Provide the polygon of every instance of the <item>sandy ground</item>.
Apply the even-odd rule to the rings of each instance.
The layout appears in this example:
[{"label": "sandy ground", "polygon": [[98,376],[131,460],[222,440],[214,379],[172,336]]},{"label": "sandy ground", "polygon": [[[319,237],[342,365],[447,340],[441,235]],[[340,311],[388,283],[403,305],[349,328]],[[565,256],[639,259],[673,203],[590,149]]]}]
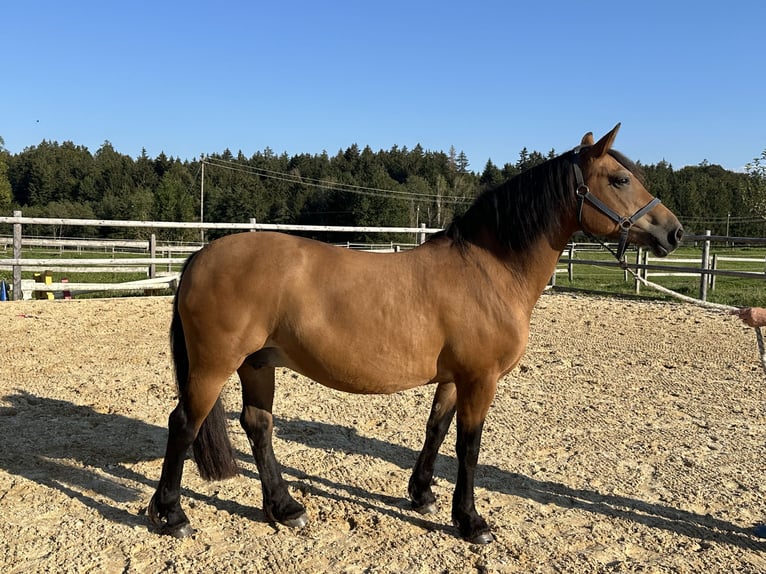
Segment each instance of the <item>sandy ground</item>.
[{"label": "sandy ground", "polygon": [[425,388],[387,397],[363,397],[336,393],[285,370],[279,374],[275,449],[298,499],[306,504],[311,521],[305,529],[292,530],[267,523],[262,512],[260,487],[244,434],[238,426],[238,386],[233,380],[225,390],[231,430],[245,472],[234,480],[203,483],[191,460],[187,460],[182,501],[198,533],[182,541],[156,535],[143,512],[158,478],[174,391],[167,339],[170,310],[169,298],[0,303],[0,441],[0,572],[18,572],[766,572],[766,542],[751,535],[752,524],[766,517],[764,379],[753,330],[720,313],[680,304],[631,301],[558,293],[543,296],[534,315],[529,349],[520,366],[502,383],[488,419],[478,473],[477,506],[494,528],[495,544],[474,546],[458,539],[449,519],[449,502],[455,479],[454,435],[449,436],[437,468],[437,490],[443,510],[427,518],[410,511],[405,495],[409,471],[420,447],[433,389]]}]

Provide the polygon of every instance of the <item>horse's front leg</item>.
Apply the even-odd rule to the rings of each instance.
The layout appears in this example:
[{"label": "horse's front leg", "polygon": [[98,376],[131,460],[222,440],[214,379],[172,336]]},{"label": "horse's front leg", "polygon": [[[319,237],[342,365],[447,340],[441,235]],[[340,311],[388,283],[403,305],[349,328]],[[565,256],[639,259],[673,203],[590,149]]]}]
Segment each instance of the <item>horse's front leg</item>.
[{"label": "horse's front leg", "polygon": [[302,527],[308,522],[305,508],[290,496],[286,482],[282,476],[280,466],[275,456],[272,443],[273,425],[272,407],[275,389],[275,368],[270,366],[260,367],[245,362],[238,370],[243,392],[243,409],[239,420],[246,433],[251,446],[261,482],[263,497],[263,510],[269,520],[281,523],[290,527]]},{"label": "horse's front leg", "polygon": [[438,509],[435,496],[431,488],[436,458],[455,414],[456,392],[454,383],[440,383],[437,387],[426,429],[426,435],[423,447],[414,467],[408,486],[408,492],[414,509],[423,514],[435,513]]},{"label": "horse's front leg", "polygon": [[475,508],[474,487],[475,472],[478,460],[484,421],[496,389],[497,380],[488,380],[458,387],[457,416],[457,435],[456,448],[458,460],[458,475],[452,504],[452,519],[463,537],[473,543],[484,544],[492,542],[493,538],[487,523],[478,513]]}]

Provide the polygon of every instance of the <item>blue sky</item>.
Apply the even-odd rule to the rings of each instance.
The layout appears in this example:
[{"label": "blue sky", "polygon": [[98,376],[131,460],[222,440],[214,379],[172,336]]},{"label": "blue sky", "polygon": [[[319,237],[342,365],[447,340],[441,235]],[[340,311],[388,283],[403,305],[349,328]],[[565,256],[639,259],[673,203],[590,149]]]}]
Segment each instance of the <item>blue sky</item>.
[{"label": "blue sky", "polygon": [[719,2],[684,1],[603,2],[463,1],[312,2],[72,1],[7,2],[1,13],[0,135],[12,154],[46,140],[75,142],[95,152],[107,139],[118,152],[137,157],[144,147],[152,158],[162,152],[185,160],[229,149],[249,156],[268,147],[278,153],[334,153],[355,143],[376,150],[420,144],[427,150],[464,150],[474,171],[481,171],[490,157],[496,165],[517,161],[520,149],[562,152],[578,144],[584,132],[604,133],[622,121],[617,147],[633,159],[652,164],[665,159],[676,168],[708,161],[737,171],[766,149],[766,66],[763,43],[766,3],[759,0]]}]

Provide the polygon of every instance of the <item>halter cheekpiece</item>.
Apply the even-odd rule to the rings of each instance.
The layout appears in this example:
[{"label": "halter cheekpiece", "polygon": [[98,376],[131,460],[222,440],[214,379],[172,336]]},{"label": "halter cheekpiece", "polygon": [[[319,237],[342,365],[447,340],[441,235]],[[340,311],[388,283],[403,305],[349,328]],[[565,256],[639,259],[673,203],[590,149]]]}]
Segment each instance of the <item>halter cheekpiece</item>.
[{"label": "halter cheekpiece", "polygon": [[[575,192],[578,202],[578,223],[582,231],[592,238],[594,236],[585,229],[582,221],[583,207],[586,201],[602,213],[617,223],[620,228],[620,235],[617,252],[613,251],[607,247],[621,264],[625,265],[623,258],[628,245],[628,236],[630,228],[641,218],[662,201],[658,198],[654,198],[648,203],[630,216],[621,216],[590,192],[589,188],[585,182],[579,163],[579,155],[584,146],[579,146],[572,151],[573,156],[572,164],[576,182]],[[604,245],[603,241],[597,240]]]}]

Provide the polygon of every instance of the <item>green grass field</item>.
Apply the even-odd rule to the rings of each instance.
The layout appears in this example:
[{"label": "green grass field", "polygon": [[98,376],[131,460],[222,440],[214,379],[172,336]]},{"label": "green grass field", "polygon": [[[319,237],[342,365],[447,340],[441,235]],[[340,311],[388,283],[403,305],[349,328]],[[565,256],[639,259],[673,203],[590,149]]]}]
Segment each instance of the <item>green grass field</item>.
[{"label": "green grass field", "polygon": [[[761,274],[761,278],[716,277],[714,289],[709,284],[707,292],[707,301],[735,306],[766,306],[766,248],[745,248],[715,247],[710,250],[719,257],[730,257],[759,259],[755,262],[718,261],[717,268],[721,270],[756,272]],[[626,296],[636,296],[635,281],[630,274],[625,279],[625,272],[619,268],[588,264],[576,264],[573,269],[573,280],[569,281],[566,273],[557,273],[556,284],[557,288],[570,288]],[[700,277],[652,277],[650,270],[649,280],[688,297],[700,298]],[[669,265],[695,267],[693,263],[672,263],[672,259],[694,259],[701,262],[701,248],[682,247],[665,260]],[[615,261],[613,256],[606,251],[598,252],[577,253],[575,259],[597,260],[611,263]],[[671,297],[645,286],[641,286],[639,297],[659,299],[670,299]],[[636,259],[635,250],[627,254],[627,261],[632,264]],[[566,264],[560,263],[559,269],[566,268]],[[654,264],[659,262],[653,259],[649,263]],[[563,258],[568,257],[565,251]]]}]

